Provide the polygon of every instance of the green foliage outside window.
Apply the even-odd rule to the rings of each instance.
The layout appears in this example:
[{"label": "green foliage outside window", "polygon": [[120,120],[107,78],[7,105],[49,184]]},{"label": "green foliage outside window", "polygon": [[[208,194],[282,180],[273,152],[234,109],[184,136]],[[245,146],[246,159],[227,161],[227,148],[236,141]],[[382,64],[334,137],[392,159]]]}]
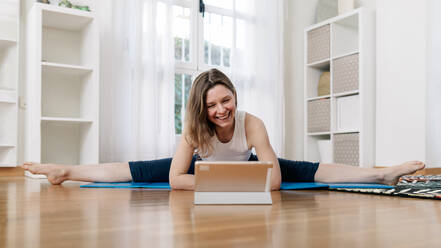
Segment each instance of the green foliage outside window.
[{"label": "green foliage outside window", "polygon": [[181,113],[182,107],[182,75],[180,74],[175,74],[175,133],[177,134],[181,134],[182,132],[182,122],[181,118],[182,112]]},{"label": "green foliage outside window", "polygon": [[175,38],[175,59],[179,61],[183,60],[182,59],[182,38],[176,37]]}]

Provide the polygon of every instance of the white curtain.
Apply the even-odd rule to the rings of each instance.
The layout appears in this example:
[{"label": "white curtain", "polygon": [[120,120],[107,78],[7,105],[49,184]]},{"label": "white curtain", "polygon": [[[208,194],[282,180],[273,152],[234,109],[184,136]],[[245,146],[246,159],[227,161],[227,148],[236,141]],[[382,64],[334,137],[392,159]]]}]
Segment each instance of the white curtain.
[{"label": "white curtain", "polygon": [[[93,9],[100,23],[101,55],[100,160],[106,162],[151,159],[172,156],[175,145],[174,128],[174,54],[171,23],[172,19],[171,6],[167,1],[145,0],[95,0]],[[279,157],[284,155],[284,110],[283,77],[283,1],[261,0],[236,0],[234,13],[236,20],[234,28],[236,34],[232,51],[231,77],[238,90],[239,108],[257,116],[264,121],[273,147]]]},{"label": "white curtain", "polygon": [[237,88],[238,94],[238,108],[246,111],[255,115],[263,120],[267,129],[270,141],[277,155],[283,157],[284,153],[284,114],[283,71],[283,7],[284,1],[264,0],[237,0],[235,10],[236,20],[235,27],[236,39],[233,46],[232,59],[232,79]]},{"label": "white curtain", "polygon": [[100,68],[101,72],[100,109],[100,162],[107,162],[154,159],[172,156],[175,140],[174,133],[174,56],[173,51],[171,5],[153,0],[99,0],[94,2],[94,11],[100,25]]}]

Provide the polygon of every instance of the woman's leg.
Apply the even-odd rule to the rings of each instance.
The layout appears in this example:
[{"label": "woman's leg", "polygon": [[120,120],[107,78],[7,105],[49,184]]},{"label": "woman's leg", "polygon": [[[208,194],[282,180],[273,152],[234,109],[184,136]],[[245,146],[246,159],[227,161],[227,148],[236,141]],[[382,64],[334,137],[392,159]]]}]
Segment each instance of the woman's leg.
[{"label": "woman's leg", "polygon": [[[314,182],[314,177],[319,166],[319,163],[316,163],[304,161],[297,161],[278,158],[279,163],[281,172],[282,182]],[[249,161],[258,161],[258,157],[256,155],[252,154],[249,159]]]},{"label": "woman's leg", "polygon": [[60,184],[67,180],[79,181],[94,182],[117,182],[132,181],[131,171],[130,173],[129,163],[111,163],[92,165],[74,165],[42,164],[26,162],[21,167],[34,174],[39,174],[46,175],[50,183],[55,184]]},{"label": "woman's leg", "polygon": [[[282,181],[293,182],[312,182],[314,181],[327,183],[350,182],[365,182],[380,183],[392,185],[396,184],[401,176],[411,174],[425,167],[424,163],[417,161],[410,161],[397,166],[388,167],[386,168],[362,168],[354,166],[330,163],[332,164],[322,164],[303,161],[294,161],[278,158],[282,176]],[[257,156],[252,157],[250,160],[257,160]]]},{"label": "woman's leg", "polygon": [[[168,182],[169,174],[172,158],[167,158],[163,159],[160,159],[148,161],[139,161],[124,163],[108,163],[93,165],[77,165],[73,166],[69,165],[47,164],[30,163],[26,162],[22,166],[24,169],[29,171],[34,174],[41,174],[46,175],[49,181],[53,184],[60,184],[67,180],[91,182],[125,182],[129,181],[140,182]],[[194,164],[196,160],[196,156],[194,156],[190,165],[188,172],[190,174],[194,174]]]},{"label": "woman's leg", "polygon": [[[166,158],[164,159],[160,159],[147,161],[143,161],[129,162],[130,171],[133,182],[169,182],[169,173],[171,165],[172,158]],[[190,174],[194,174],[194,164],[196,160],[196,156],[193,156],[192,160],[187,173]]]},{"label": "woman's leg", "polygon": [[419,161],[409,161],[397,166],[395,166],[384,168],[362,168],[353,166],[338,164],[320,164],[315,175],[315,181],[328,183],[345,182],[365,182],[380,183],[392,185],[396,184],[401,176],[411,174],[425,167],[424,163]]}]

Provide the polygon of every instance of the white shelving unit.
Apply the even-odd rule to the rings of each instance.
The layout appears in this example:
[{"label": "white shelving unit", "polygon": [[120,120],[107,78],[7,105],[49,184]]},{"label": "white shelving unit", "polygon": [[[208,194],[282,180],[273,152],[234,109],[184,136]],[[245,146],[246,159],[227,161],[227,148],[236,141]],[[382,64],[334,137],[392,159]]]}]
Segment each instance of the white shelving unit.
[{"label": "white shelving unit", "polygon": [[0,167],[13,167],[17,166],[18,126],[18,84],[19,62],[18,58],[19,44],[19,32],[20,0],[2,0],[0,3]]},{"label": "white shelving unit", "polygon": [[[374,145],[375,127],[375,15],[366,9],[360,8],[350,12],[330,19],[315,25],[305,28],[305,56],[304,79],[305,87],[304,96],[305,100],[304,151],[305,160],[313,161],[342,163],[365,167],[373,167],[375,159]],[[326,71],[330,71],[330,95],[318,96],[318,84],[320,76]],[[321,141],[328,144],[319,148]]]},{"label": "white shelving unit", "polygon": [[92,13],[83,11],[39,3],[35,3],[27,17],[28,23],[27,32],[28,42],[27,47],[28,55],[26,68],[28,73],[27,88],[28,107],[27,112],[26,143],[26,160],[42,163],[51,163],[75,165],[80,164],[93,164],[99,162],[98,132],[99,90],[99,32],[96,21]]}]

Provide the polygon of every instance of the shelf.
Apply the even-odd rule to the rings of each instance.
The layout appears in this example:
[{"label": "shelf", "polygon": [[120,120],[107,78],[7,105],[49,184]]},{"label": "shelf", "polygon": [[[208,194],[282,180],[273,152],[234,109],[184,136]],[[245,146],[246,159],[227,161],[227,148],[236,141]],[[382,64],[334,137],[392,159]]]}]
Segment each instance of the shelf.
[{"label": "shelf", "polygon": [[2,144],[4,145],[0,145],[0,167],[15,167],[17,162],[17,159],[16,146],[10,144],[4,143]]},{"label": "shelf", "polygon": [[20,2],[22,1],[16,0],[0,0],[0,40],[11,40],[16,41],[18,36],[19,30],[19,24]]},{"label": "shelf", "polygon": [[17,41],[8,39],[4,39],[0,38],[0,49],[6,48],[7,47],[12,46],[17,44]]},{"label": "shelf", "polygon": [[[309,31],[325,25],[328,24],[338,22],[342,22],[342,20],[358,15],[363,9],[363,7],[360,7],[350,12],[334,17],[316,24],[310,26],[305,28],[305,31]],[[345,22],[344,20],[343,22]]]},{"label": "shelf", "polygon": [[85,27],[94,19],[94,16],[89,12],[73,9],[61,7],[46,4],[38,3],[34,3],[43,10],[42,15],[43,26],[45,27],[65,30],[76,31],[82,30]]},{"label": "shelf", "polygon": [[[375,16],[372,11],[361,8],[305,28],[304,59],[304,155],[304,159],[308,161],[320,161],[324,159],[333,162],[345,163],[365,167],[372,167],[375,163],[375,139],[375,42],[365,42],[367,38],[375,40]],[[330,78],[328,90],[328,72]]]},{"label": "shelf", "polygon": [[315,97],[307,98],[307,101],[311,101],[315,100],[326,99],[331,97],[331,95],[323,95],[325,96],[321,96]]},{"label": "shelf", "polygon": [[[24,160],[42,163],[71,164],[95,164],[99,162],[99,131],[98,127],[99,113],[99,30],[97,21],[92,13],[85,11],[39,3],[34,3],[26,21],[26,26],[29,31],[26,41],[28,49],[32,53],[26,53],[26,74],[28,78],[26,87],[28,91],[27,101],[30,103],[26,112],[27,123],[25,128],[28,132],[24,141],[26,152]],[[10,143],[6,139],[3,143]]]},{"label": "shelf", "polygon": [[58,63],[42,62],[42,68],[43,72],[59,74],[63,74],[72,76],[73,75],[82,76],[87,74],[93,71],[93,69],[88,67],[73,65],[64,64]]},{"label": "shelf", "polygon": [[8,164],[0,163],[0,167],[17,167],[17,165],[10,163],[12,164]]},{"label": "shelf", "polygon": [[18,42],[20,22],[20,0],[0,0],[0,167],[16,167],[17,161],[17,153],[18,131],[19,127],[18,122],[18,92],[19,70],[19,49]]},{"label": "shelf", "polygon": [[10,45],[15,43],[13,42],[4,42],[0,50],[0,90],[15,90],[18,85],[18,45]]},{"label": "shelf", "polygon": [[330,74],[330,70],[329,66],[321,68],[313,67],[308,66],[306,72],[306,77],[309,83],[306,86],[307,95],[307,99],[310,100],[316,98],[321,99],[319,98],[324,98],[329,97],[330,89],[329,87],[329,90],[321,91],[322,94],[327,94],[323,96],[318,96],[319,90],[318,88],[320,79],[324,74],[324,73],[328,73],[329,79],[329,81],[331,76]]},{"label": "shelf", "polygon": [[331,95],[334,97],[340,97],[354,95],[359,94],[359,90],[353,90],[355,91],[350,91],[338,93]]},{"label": "shelf", "polygon": [[83,125],[81,124],[85,122],[68,121],[60,120],[62,121],[45,121],[41,123],[41,160],[36,162],[47,163],[66,164],[70,165],[79,164],[86,164],[97,163],[99,150],[98,151],[97,131],[94,125],[89,124],[91,122],[86,122],[87,124]]},{"label": "shelf", "polygon": [[[17,140],[17,108],[15,105],[7,104],[0,104],[0,144],[3,144],[7,146],[14,145],[16,144]],[[2,160],[0,156],[0,158],[0,163]]]},{"label": "shelf", "polygon": [[93,121],[91,120],[79,118],[67,118],[49,117],[43,117],[40,119],[44,122],[57,122],[74,123],[92,123]]},{"label": "shelf", "polygon": [[15,104],[17,101],[16,96],[16,92],[14,91],[4,90],[0,89],[0,103]]},{"label": "shelf", "polygon": [[331,44],[332,42],[332,55],[337,55],[332,59],[340,58],[348,55],[353,54],[357,51],[359,51],[359,41],[360,43],[359,36],[359,14],[355,14],[348,16],[337,21],[333,23],[332,28],[332,39]]},{"label": "shelf", "polygon": [[12,144],[0,144],[0,149],[9,149],[17,147],[16,146]]},{"label": "shelf", "polygon": [[335,134],[339,134],[354,133],[358,133],[361,131],[357,130],[343,130],[341,131],[336,131],[332,133]]},{"label": "shelf", "polygon": [[33,174],[28,171],[25,171],[25,176],[30,177],[28,178],[39,179],[45,179],[48,178],[44,175],[37,174]]},{"label": "shelf", "polygon": [[329,58],[327,59],[311,63],[310,63],[306,66],[318,69],[324,69],[329,68],[330,64],[330,60]]},{"label": "shelf", "polygon": [[[74,76],[56,73],[50,73],[47,71],[43,71],[41,77],[41,82],[42,86],[41,91],[41,105],[42,109],[41,116],[45,117],[64,118],[90,119],[94,119],[97,111],[93,106],[96,106],[97,102],[97,97],[93,94],[97,88],[96,82],[93,81],[94,78],[92,74],[88,74],[83,76]],[[66,70],[66,68],[52,67],[49,69],[60,70]]]},{"label": "shelf", "polygon": [[311,136],[317,136],[328,135],[332,134],[329,132],[317,132],[313,133],[309,133],[306,135]]},{"label": "shelf", "polygon": [[343,54],[337,55],[332,58],[333,60],[341,58],[352,55],[357,54],[360,52],[357,50],[349,52]]}]

